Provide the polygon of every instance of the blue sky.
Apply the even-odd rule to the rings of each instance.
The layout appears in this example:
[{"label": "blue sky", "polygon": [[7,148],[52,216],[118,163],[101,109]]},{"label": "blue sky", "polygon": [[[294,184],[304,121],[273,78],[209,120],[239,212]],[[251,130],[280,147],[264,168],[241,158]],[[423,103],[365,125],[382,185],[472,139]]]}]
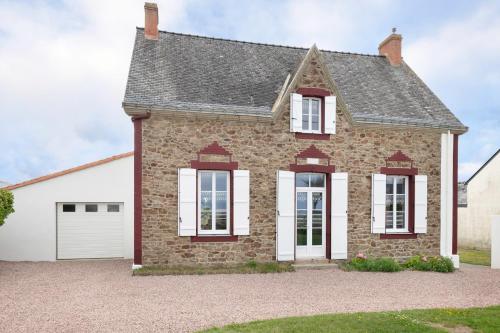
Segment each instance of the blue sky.
[{"label": "blue sky", "polygon": [[[144,26],[143,2],[135,0],[113,1],[0,1],[0,179],[13,183],[116,154],[132,150],[132,124],[121,108],[136,26]],[[200,1],[159,1],[160,29],[171,31],[258,42],[309,47],[315,42],[321,49],[377,54],[377,45],[396,27],[403,36],[403,58],[457,116],[471,129],[460,138],[459,178],[465,180],[500,147],[500,11],[500,1],[394,1],[390,0],[356,1]]]}]

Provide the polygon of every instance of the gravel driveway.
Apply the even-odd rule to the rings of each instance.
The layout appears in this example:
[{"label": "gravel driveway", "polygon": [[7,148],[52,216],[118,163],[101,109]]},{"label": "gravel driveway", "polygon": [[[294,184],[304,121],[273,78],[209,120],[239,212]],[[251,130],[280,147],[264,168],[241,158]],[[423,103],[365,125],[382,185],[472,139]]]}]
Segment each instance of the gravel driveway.
[{"label": "gravel driveway", "polygon": [[130,273],[131,261],[70,261],[50,263],[18,263],[0,262],[0,332],[31,332],[54,331],[77,332],[102,331],[162,331],[185,332],[228,323],[287,316],[340,312],[392,310],[411,308],[482,306],[500,304],[500,271],[483,267],[465,266],[455,274],[425,273],[421,272],[377,273],[344,272],[339,270],[305,271],[278,274],[141,277],[132,277]]}]

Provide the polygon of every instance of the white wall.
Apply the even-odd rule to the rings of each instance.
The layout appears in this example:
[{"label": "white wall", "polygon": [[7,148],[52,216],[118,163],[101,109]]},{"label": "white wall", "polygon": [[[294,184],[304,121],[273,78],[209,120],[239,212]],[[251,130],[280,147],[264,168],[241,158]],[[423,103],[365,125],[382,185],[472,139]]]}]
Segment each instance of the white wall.
[{"label": "white wall", "polygon": [[500,215],[492,215],[491,218],[491,236],[492,234],[491,241],[491,268],[500,269]]},{"label": "white wall", "polygon": [[133,258],[133,156],[130,156],[38,183],[12,190],[14,197],[14,204],[15,212],[8,217],[4,225],[0,227],[0,260],[23,261],[56,261],[56,202],[124,202],[124,252],[126,258]]},{"label": "white wall", "polygon": [[491,215],[500,215],[500,154],[498,154],[467,184],[467,207],[460,207],[458,210],[458,245],[461,247],[472,247],[489,249],[491,245]]}]

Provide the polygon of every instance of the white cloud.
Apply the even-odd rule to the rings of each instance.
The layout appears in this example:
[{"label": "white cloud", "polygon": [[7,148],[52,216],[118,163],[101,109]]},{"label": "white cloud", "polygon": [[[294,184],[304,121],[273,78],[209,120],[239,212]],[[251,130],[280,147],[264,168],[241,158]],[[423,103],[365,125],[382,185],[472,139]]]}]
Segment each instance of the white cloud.
[{"label": "white cloud", "polygon": [[[56,3],[45,1],[32,3],[16,2],[0,2],[0,122],[2,161],[0,167],[0,178],[9,177],[8,181],[17,181],[132,149],[132,128],[130,120],[124,113],[121,107],[135,34],[135,26],[143,26],[144,14],[142,1],[67,1]],[[158,6],[169,9],[160,13],[162,25],[174,25],[184,18],[185,3],[180,1],[161,1]]]},{"label": "white cloud", "polygon": [[482,165],[482,163],[474,162],[467,162],[463,163],[460,163],[458,168],[459,178],[460,181],[465,181],[471,177]]}]

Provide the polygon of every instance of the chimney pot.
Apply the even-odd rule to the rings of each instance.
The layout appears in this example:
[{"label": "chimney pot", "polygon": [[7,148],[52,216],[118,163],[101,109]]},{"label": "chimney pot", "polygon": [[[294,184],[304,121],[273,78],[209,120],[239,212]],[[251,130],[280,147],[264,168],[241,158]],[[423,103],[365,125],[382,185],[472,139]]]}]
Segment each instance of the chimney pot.
[{"label": "chimney pot", "polygon": [[146,39],[154,40],[158,40],[158,8],[156,3],[152,3],[146,2],[144,6],[145,12],[145,24],[144,33]]},{"label": "chimney pot", "polygon": [[379,52],[379,55],[384,55],[389,61],[391,65],[395,66],[399,66],[402,62],[401,50],[402,42],[402,34],[396,34],[396,28],[392,28],[392,34],[390,35],[380,43],[378,48]]}]

